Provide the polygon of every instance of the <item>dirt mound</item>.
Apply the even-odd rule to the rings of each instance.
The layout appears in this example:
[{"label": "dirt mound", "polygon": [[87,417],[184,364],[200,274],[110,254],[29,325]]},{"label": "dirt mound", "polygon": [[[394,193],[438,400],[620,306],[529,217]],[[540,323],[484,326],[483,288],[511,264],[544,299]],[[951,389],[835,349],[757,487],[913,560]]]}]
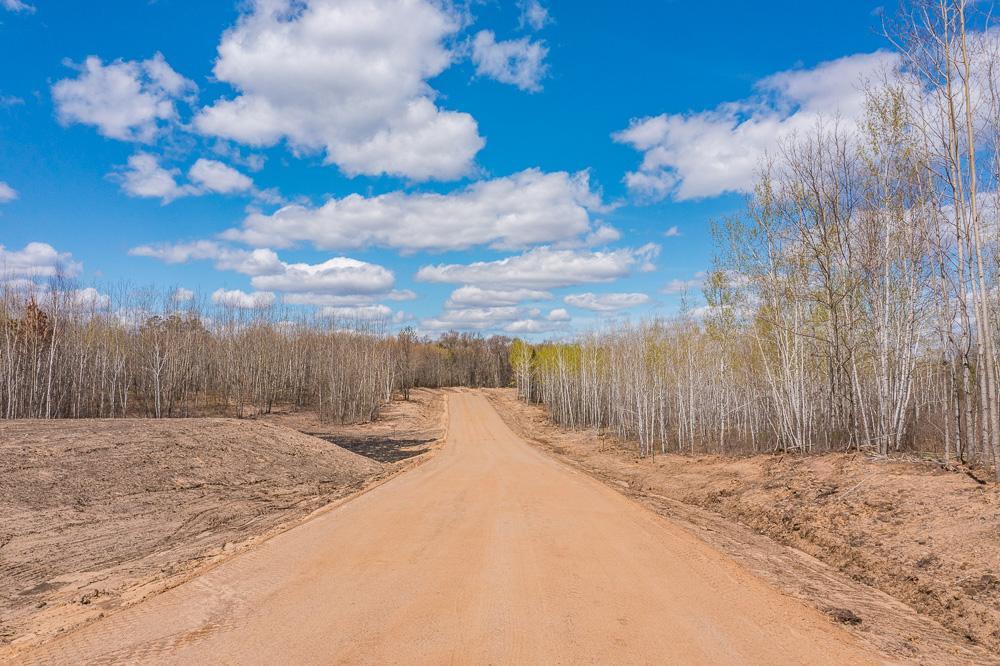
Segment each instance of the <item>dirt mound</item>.
[{"label": "dirt mound", "polygon": [[668,495],[734,518],[752,528],[812,554],[862,582],[882,590],[941,622],[968,640],[1000,655],[1000,490],[995,485],[983,486],[961,473],[948,472],[926,464],[903,461],[874,461],[858,455],[833,454],[810,458],[767,456],[738,460],[707,458],[688,460],[672,456],[655,464],[655,470],[643,483],[671,489]]},{"label": "dirt mound", "polygon": [[[33,642],[174,585],[200,569],[297,522],[312,511],[361,488],[396,469],[322,440],[274,423],[216,418],[158,420],[0,421],[0,615],[0,644]],[[423,395],[422,411],[401,416],[389,408],[387,421],[410,423],[440,408],[440,402]],[[366,426],[327,427],[327,439],[335,441],[337,432],[350,439],[362,436]]]},{"label": "dirt mound", "polygon": [[662,513],[694,525],[704,539],[734,555],[761,576],[858,630],[882,633],[883,647],[904,655],[928,642],[927,631],[891,626],[900,612],[841,586],[806,561],[783,557],[735,533],[731,521],[803,552],[904,603],[955,632],[957,639],[1000,655],[1000,486],[980,483],[961,471],[950,471],[928,461],[872,459],[852,453],[815,456],[762,455],[743,458],[668,455],[639,459],[629,445],[590,431],[573,431],[553,425],[540,407],[517,402],[512,391],[502,390],[489,393],[509,422],[527,438]]}]

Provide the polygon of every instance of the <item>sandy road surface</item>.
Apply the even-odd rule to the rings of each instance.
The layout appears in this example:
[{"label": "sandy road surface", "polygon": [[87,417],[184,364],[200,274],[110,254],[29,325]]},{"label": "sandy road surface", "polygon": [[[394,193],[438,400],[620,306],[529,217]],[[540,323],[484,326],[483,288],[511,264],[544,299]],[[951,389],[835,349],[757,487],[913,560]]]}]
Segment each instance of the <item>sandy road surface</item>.
[{"label": "sandy road surface", "polygon": [[156,661],[182,663],[868,663],[878,660],[822,615],[774,591],[692,536],[593,480],[550,459],[514,436],[483,396],[469,392],[451,395],[449,437],[444,450],[428,463],[235,558],[192,581],[23,656],[26,663],[103,663]]}]

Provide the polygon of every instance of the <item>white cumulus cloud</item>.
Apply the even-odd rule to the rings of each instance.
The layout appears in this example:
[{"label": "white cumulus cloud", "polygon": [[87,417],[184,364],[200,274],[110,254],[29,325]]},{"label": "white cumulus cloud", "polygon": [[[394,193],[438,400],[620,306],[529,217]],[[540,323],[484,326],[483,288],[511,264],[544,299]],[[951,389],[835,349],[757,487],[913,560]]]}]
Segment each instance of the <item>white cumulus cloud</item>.
[{"label": "white cumulus cloud", "polygon": [[421,325],[426,328],[433,330],[483,330],[496,329],[530,315],[539,315],[538,311],[512,306],[486,307],[466,308],[446,310],[436,317],[422,320]]},{"label": "white cumulus cloud", "polygon": [[126,168],[120,172],[121,184],[122,189],[130,196],[145,198],[159,198],[165,205],[178,198],[196,193],[193,187],[177,183],[177,177],[181,173],[176,169],[169,169],[162,167],[155,156],[147,153],[136,153],[128,158],[128,163]]},{"label": "white cumulus cloud", "polygon": [[179,169],[163,167],[155,155],[140,152],[129,157],[127,166],[113,175],[120,180],[122,189],[130,196],[144,198],[159,198],[163,204],[167,204],[179,198],[189,196],[201,196],[209,193],[228,194],[251,192],[256,196],[261,195],[270,196],[270,193],[260,193],[255,190],[252,179],[224,163],[212,159],[199,158],[188,171],[189,183],[178,182],[181,173]]},{"label": "white cumulus cloud", "polygon": [[297,305],[308,305],[328,307],[345,307],[371,305],[380,300],[399,301],[412,300],[416,295],[411,290],[394,290],[384,293],[333,294],[329,293],[295,292],[283,294],[283,303]]},{"label": "white cumulus cloud", "polygon": [[70,277],[78,275],[82,270],[82,264],[73,260],[71,254],[67,252],[59,252],[51,245],[41,242],[29,242],[20,251],[8,250],[0,243],[0,277],[7,278],[22,278],[53,277],[59,275]]},{"label": "white cumulus cloud", "polygon": [[369,321],[388,320],[393,314],[392,309],[382,304],[370,304],[372,305],[349,306],[345,307],[331,306],[322,308],[319,313],[322,316],[341,320],[352,321]]},{"label": "white cumulus cloud", "polygon": [[535,30],[540,30],[551,21],[548,10],[537,0],[519,0],[518,5],[520,9],[519,24],[521,28],[529,27]]},{"label": "white cumulus cloud", "polygon": [[550,292],[530,289],[487,289],[470,285],[466,285],[453,291],[449,298],[445,303],[445,308],[458,308],[515,305],[525,302],[550,300],[554,297]]},{"label": "white cumulus cloud", "polygon": [[533,319],[529,318],[515,321],[508,324],[503,327],[504,332],[517,335],[520,334],[535,334],[551,332],[562,327],[561,323],[545,320]]},{"label": "white cumulus cloud", "polygon": [[138,246],[129,251],[130,255],[154,258],[172,264],[201,260],[213,261],[218,270],[233,271],[251,276],[251,284],[255,289],[300,295],[298,299],[285,298],[286,303],[326,305],[340,305],[344,303],[328,300],[328,297],[384,297],[393,300],[407,300],[415,296],[411,291],[393,291],[395,277],[392,271],[382,266],[346,257],[335,257],[317,264],[283,262],[273,250],[265,248],[247,250],[208,240],[183,243]]},{"label": "white cumulus cloud", "polygon": [[197,260],[209,260],[215,262],[215,267],[219,270],[233,271],[253,276],[282,273],[286,267],[274,251],[266,248],[251,250],[238,249],[213,241],[201,240],[183,243],[138,246],[129,250],[130,255],[154,258],[169,264],[179,264]]},{"label": "white cumulus cloud", "polygon": [[597,312],[613,312],[634,307],[648,303],[650,299],[648,295],[643,293],[615,293],[597,294],[588,292],[586,293],[569,295],[564,298],[565,303],[572,306]]},{"label": "white cumulus cloud", "polygon": [[82,289],[69,290],[61,293],[63,302],[73,309],[80,311],[102,310],[109,307],[111,300],[109,295],[100,292],[96,289],[92,287],[87,287]]},{"label": "white cumulus cloud", "polygon": [[[352,194],[340,199],[332,198],[320,207],[288,205],[271,214],[253,213],[246,218],[241,228],[229,230],[223,237],[257,246],[284,247],[306,241],[321,250],[378,246],[396,248],[409,251],[463,249],[486,243],[499,248],[520,248],[541,243],[565,241],[595,232],[589,212],[604,210],[599,194],[591,189],[588,172],[572,174],[564,172],[545,173],[534,168],[510,176],[477,182],[450,194],[393,192],[372,197]],[[600,240],[612,239],[617,233],[601,226],[598,230]]]},{"label": "white cumulus cloud", "polygon": [[318,264],[297,263],[293,264],[285,264],[281,273],[253,277],[251,283],[255,288],[285,292],[320,294],[380,294],[389,292],[394,284],[394,274],[384,267],[346,257],[336,257]]},{"label": "white cumulus cloud", "polygon": [[751,189],[762,158],[792,134],[807,130],[821,118],[838,116],[845,120],[859,119],[864,111],[863,79],[875,77],[898,62],[898,56],[887,52],[850,55],[809,69],[798,69],[778,73],[757,82],[755,97],[721,105],[712,110],[683,114],[669,114],[633,119],[628,128],[613,135],[615,140],[631,146],[644,154],[639,169],[626,175],[626,184],[635,195],[655,200],[670,196],[677,200],[711,197],[726,192],[745,192]]},{"label": "white cumulus cloud", "polygon": [[521,254],[494,261],[484,261],[467,264],[444,264],[424,266],[416,274],[417,280],[445,283],[460,283],[498,288],[548,289],[586,283],[610,282],[628,275],[635,270],[648,271],[653,269],[652,262],[658,255],[660,247],[653,243],[636,249],[630,248],[594,252],[574,250],[558,250],[547,247],[536,248]]},{"label": "white cumulus cloud", "polygon": [[226,290],[221,288],[212,293],[211,297],[213,302],[222,306],[240,309],[261,309],[273,306],[275,299],[275,294],[267,292],[256,292],[248,293],[238,289],[232,290]]},{"label": "white cumulus cloud", "polygon": [[492,78],[500,82],[510,84],[528,92],[537,92],[542,89],[541,82],[548,70],[544,61],[548,50],[542,42],[523,38],[513,40],[497,41],[494,32],[482,29],[474,38],[472,44],[472,59],[478,75]]},{"label": "white cumulus cloud", "polygon": [[327,162],[337,164],[346,174],[388,174],[414,179],[452,179],[468,174],[484,142],[472,115],[438,108],[435,92],[427,82],[452,65],[453,55],[443,42],[459,31],[463,21],[450,4],[428,0],[252,0],[250,8],[222,38],[213,72],[218,80],[229,84],[238,91],[235,97],[218,100],[198,113],[194,124],[200,132],[255,146],[272,146],[284,140],[296,151],[324,151]]},{"label": "white cumulus cloud", "polygon": [[189,176],[193,183],[205,190],[224,194],[247,191],[253,188],[253,181],[247,176],[235,169],[221,162],[215,160],[200,158],[194,164],[189,171]]},{"label": "white cumulus cloud", "polygon": [[194,84],[173,70],[161,54],[157,53],[150,59],[143,61],[115,61],[105,65],[99,57],[89,56],[79,68],[79,74],[76,78],[59,80],[52,89],[59,120],[66,125],[76,123],[92,125],[105,137],[128,141],[151,142],[165,124],[177,119],[176,101],[190,95],[195,89]]}]

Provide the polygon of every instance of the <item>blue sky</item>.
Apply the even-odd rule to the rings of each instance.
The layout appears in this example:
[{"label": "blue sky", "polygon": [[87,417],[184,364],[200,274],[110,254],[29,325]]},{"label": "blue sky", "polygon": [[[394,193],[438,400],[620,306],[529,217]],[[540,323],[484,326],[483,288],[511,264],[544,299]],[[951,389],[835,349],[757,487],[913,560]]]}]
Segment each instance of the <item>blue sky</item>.
[{"label": "blue sky", "polygon": [[804,131],[821,116],[860,114],[860,81],[888,63],[875,2],[577,2],[542,0],[456,4],[440,0],[107,1],[99,3],[0,0],[0,55],[8,64],[0,78],[0,267],[7,280],[45,281],[59,265],[99,300],[121,283],[197,291],[208,304],[254,305],[267,302],[344,318],[377,316],[430,333],[451,328],[544,337],[565,335],[624,317],[639,318],[675,312],[685,287],[696,298],[699,274],[711,265],[710,221],[739,211],[758,159],[794,132]]}]

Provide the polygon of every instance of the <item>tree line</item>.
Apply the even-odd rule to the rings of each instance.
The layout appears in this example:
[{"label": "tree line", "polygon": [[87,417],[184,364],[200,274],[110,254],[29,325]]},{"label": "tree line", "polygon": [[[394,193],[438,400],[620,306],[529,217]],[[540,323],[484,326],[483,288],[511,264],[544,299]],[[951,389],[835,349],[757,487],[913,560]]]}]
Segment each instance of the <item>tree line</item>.
[{"label": "tree line", "polygon": [[203,415],[249,416],[287,407],[312,409],[339,423],[373,420],[397,390],[407,396],[413,386],[505,386],[510,384],[508,338],[449,333],[436,340],[417,336],[410,328],[392,336],[385,321],[355,321],[293,314],[274,307],[242,308],[223,305],[204,309],[195,298],[178,304],[175,293],[122,289],[115,295],[103,295],[56,279],[44,287],[11,280],[0,286],[0,418],[169,417]]},{"label": "tree line", "polygon": [[777,145],[763,165],[744,213],[715,224],[717,258],[704,286],[705,305],[672,318],[590,335],[570,344],[513,345],[512,366],[521,397],[546,403],[556,421],[578,427],[605,428],[637,442],[638,453],[866,450],[881,455],[906,449],[936,452],[945,458],[987,464],[1000,460],[1000,404],[997,349],[1000,320],[1000,223],[1000,33],[987,6],[965,0],[911,1],[886,31],[899,55],[899,66],[875,81],[865,81],[866,110],[857,123],[831,117]]}]

